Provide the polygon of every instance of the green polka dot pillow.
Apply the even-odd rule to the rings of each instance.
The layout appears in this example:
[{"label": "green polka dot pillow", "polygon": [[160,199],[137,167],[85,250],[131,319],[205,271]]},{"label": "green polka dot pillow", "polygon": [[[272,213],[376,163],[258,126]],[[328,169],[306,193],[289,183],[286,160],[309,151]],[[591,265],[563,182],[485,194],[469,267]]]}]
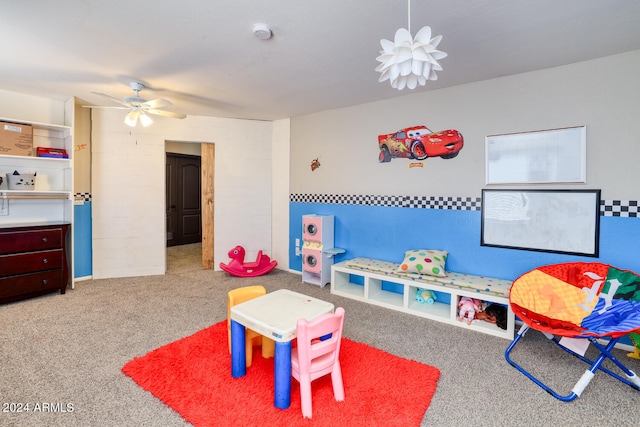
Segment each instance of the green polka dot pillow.
[{"label": "green polka dot pillow", "polygon": [[446,277],[445,265],[448,254],[448,251],[434,250],[427,250],[420,249],[416,250],[410,250],[405,253],[404,259],[396,271],[399,273],[411,273],[423,275],[428,275],[440,277]]}]

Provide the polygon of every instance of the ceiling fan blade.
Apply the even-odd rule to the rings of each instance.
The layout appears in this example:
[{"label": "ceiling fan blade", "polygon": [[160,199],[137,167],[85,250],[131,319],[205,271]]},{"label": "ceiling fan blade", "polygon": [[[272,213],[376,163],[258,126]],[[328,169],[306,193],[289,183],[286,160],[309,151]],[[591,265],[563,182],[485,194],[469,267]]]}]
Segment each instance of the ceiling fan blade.
[{"label": "ceiling fan blade", "polygon": [[107,109],[126,110],[130,109],[130,107],[126,107],[122,106],[123,107],[115,106],[103,106],[87,105],[83,105],[80,107],[86,108],[90,108]]},{"label": "ceiling fan blade", "polygon": [[145,109],[146,113],[153,114],[168,117],[179,119],[182,119],[186,118],[186,114],[178,113],[167,111],[155,109]]},{"label": "ceiling fan blade", "polygon": [[107,94],[102,93],[100,92],[96,92],[92,91],[92,93],[104,97],[113,101],[119,104],[124,105],[128,107],[129,105],[121,100],[121,99],[116,98]]},{"label": "ceiling fan blade", "polygon": [[165,99],[159,98],[153,100],[147,101],[142,103],[141,106],[142,107],[146,109],[152,109],[161,108],[172,105],[172,103]]}]

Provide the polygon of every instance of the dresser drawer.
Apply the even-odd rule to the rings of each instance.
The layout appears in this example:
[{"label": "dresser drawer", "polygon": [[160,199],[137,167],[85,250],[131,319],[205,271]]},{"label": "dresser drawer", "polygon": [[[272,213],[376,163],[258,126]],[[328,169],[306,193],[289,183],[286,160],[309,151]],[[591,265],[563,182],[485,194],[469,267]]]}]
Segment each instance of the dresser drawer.
[{"label": "dresser drawer", "polygon": [[41,272],[8,277],[0,278],[0,300],[12,297],[16,295],[46,292],[47,291],[57,289],[65,290],[66,284],[63,288],[63,275],[61,270],[55,270],[53,271]]},{"label": "dresser drawer", "polygon": [[15,231],[0,233],[0,254],[16,253],[21,252],[37,251],[60,248],[63,246],[62,241],[63,231],[60,227],[52,229],[27,231]]},{"label": "dresser drawer", "polygon": [[25,273],[58,269],[62,269],[63,263],[63,249],[57,249],[55,250],[41,251],[21,254],[3,255],[0,256],[0,276],[10,276]]}]

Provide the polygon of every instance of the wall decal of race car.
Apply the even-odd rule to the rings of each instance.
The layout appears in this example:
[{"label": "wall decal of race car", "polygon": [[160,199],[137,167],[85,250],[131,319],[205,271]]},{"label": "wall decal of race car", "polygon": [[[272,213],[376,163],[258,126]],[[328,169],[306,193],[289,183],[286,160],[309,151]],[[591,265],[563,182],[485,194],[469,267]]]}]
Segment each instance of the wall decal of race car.
[{"label": "wall decal of race car", "polygon": [[463,136],[458,130],[448,130],[437,132],[433,132],[425,126],[415,126],[402,129],[395,133],[379,135],[378,137],[379,151],[379,163],[385,163],[396,157],[423,160],[429,157],[440,157],[444,159],[450,159],[456,157],[463,147]]}]

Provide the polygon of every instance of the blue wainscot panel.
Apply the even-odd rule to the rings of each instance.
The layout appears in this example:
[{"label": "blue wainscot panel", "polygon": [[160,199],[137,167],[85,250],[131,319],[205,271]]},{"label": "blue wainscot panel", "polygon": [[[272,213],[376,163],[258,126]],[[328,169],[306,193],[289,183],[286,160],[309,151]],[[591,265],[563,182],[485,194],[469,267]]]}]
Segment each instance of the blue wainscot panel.
[{"label": "blue wainscot panel", "polygon": [[88,277],[92,275],[92,238],[91,215],[91,202],[85,202],[80,205],[74,205],[74,278]]}]

